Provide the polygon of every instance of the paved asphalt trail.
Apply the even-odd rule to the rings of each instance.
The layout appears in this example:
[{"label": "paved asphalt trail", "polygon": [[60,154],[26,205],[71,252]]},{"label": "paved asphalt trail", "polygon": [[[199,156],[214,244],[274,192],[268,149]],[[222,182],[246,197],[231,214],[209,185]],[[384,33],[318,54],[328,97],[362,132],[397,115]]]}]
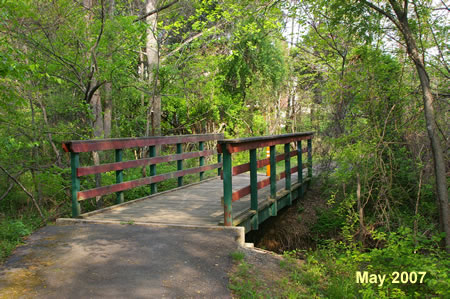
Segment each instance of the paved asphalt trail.
[{"label": "paved asphalt trail", "polygon": [[239,248],[233,231],[218,231],[203,229],[183,229],[168,227],[154,227],[124,224],[78,224],[76,225],[57,225],[44,227],[30,236],[25,245],[18,248],[14,253],[0,268],[0,298],[141,298],[230,298],[227,273],[231,269],[232,263],[230,253]]}]

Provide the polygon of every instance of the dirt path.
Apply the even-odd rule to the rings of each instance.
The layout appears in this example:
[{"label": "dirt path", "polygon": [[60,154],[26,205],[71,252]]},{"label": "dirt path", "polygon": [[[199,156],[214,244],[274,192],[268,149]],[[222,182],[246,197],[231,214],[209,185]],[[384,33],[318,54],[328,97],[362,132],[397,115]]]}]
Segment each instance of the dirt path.
[{"label": "dirt path", "polygon": [[48,226],[35,232],[27,241],[25,245],[18,248],[0,268],[0,298],[169,298],[230,298],[227,274],[233,265],[229,254],[238,248],[234,231],[198,230],[154,227],[135,225],[78,224]]}]

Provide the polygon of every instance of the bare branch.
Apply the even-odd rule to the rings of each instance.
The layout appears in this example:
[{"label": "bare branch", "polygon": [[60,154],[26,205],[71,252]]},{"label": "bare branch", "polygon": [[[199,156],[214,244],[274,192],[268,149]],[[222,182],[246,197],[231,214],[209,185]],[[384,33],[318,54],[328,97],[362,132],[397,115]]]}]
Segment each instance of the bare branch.
[{"label": "bare branch", "polygon": [[178,2],[180,0],[175,0],[161,7],[155,9],[147,13],[132,22],[134,23],[147,18],[148,17],[163,10],[168,8]]},{"label": "bare branch", "polygon": [[386,17],[390,20],[401,30],[401,26],[397,19],[393,15],[377,6],[374,4],[366,0],[359,0],[364,4],[365,4],[374,10],[378,12]]},{"label": "bare branch", "polygon": [[222,23],[211,27],[190,37],[184,41],[176,48],[170,52],[164,57],[161,60],[161,62],[165,60],[169,57],[173,55],[180,50],[193,41],[204,35],[206,33],[213,29],[215,29],[219,28],[225,24],[226,23]]},{"label": "bare branch", "polygon": [[9,193],[13,187],[14,185],[15,184],[11,183],[8,188],[5,192],[0,198],[0,201],[4,199]]},{"label": "bare branch", "polygon": [[448,7],[445,2],[442,0],[441,1],[441,2],[444,6],[446,10],[450,11],[449,5]]},{"label": "bare branch", "polygon": [[4,168],[0,165],[0,169],[20,187],[32,200],[40,215],[43,220],[45,221],[45,218],[39,206],[34,197],[21,183]]}]

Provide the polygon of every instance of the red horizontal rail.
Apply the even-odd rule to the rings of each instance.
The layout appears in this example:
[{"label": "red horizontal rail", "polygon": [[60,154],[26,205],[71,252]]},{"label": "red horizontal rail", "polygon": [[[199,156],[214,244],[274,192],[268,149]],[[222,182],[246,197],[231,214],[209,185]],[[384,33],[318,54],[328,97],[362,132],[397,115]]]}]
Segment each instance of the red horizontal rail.
[{"label": "red horizontal rail", "polygon": [[[247,195],[250,194],[251,190],[251,186],[250,185],[236,191],[232,193],[232,201],[234,202]],[[261,189],[269,185],[270,185],[270,177],[267,178],[257,182],[257,189]],[[282,172],[276,175],[276,181],[283,179],[286,175],[286,172]],[[291,174],[297,172],[298,168],[298,166],[294,166],[296,167],[291,168],[290,172]],[[306,165],[303,165],[302,169],[306,168]]]},{"label": "red horizontal rail", "polygon": [[[233,167],[232,170],[232,174],[233,176],[250,171],[250,163],[247,163],[239,165]],[[270,164],[270,158],[265,158],[267,159],[258,160],[257,163],[257,168],[260,168],[266,166]],[[284,160],[285,155],[284,153],[276,156],[276,162],[278,162]],[[294,157],[298,154],[296,150],[290,152],[290,157]],[[303,148],[301,153],[305,153],[307,152],[307,148]],[[221,173],[221,179],[223,179],[223,173]]]},{"label": "red horizontal rail", "polygon": [[[234,176],[245,172],[250,171],[250,163],[247,163],[239,165],[233,167],[232,171],[232,175]],[[257,168],[260,168],[266,166],[270,164],[270,158],[265,158],[267,159],[258,160],[257,163]],[[276,163],[285,159],[285,154],[283,153],[276,156]],[[294,157],[298,155],[296,150],[290,152],[290,157]],[[303,148],[305,149],[302,149],[302,153],[306,153],[307,152],[307,148]]]},{"label": "red horizontal rail", "polygon": [[96,140],[74,141],[64,142],[62,146],[66,152],[76,152],[74,153],[96,151],[128,148],[137,147],[141,147],[157,145],[164,145],[182,143],[196,142],[216,140],[220,140],[224,138],[224,134],[203,134],[201,135],[190,135],[168,136],[149,137],[131,138],[106,139]]},{"label": "red horizontal rail", "polygon": [[241,151],[282,144],[303,140],[310,139],[312,138],[313,132],[308,132],[304,133],[299,133],[279,135],[271,136],[246,138],[240,139],[218,140],[218,152],[222,153],[225,147],[229,153],[241,152]]},{"label": "red horizontal rail", "polygon": [[77,200],[82,200],[99,196],[110,194],[112,193],[126,190],[140,186],[163,181],[168,179],[175,178],[186,175],[201,172],[218,168],[222,167],[222,163],[217,163],[215,164],[209,165],[192,168],[180,171],[173,172],[144,178],[125,182],[117,184],[96,188],[78,192]]},{"label": "red horizontal rail", "polygon": [[204,150],[206,151],[190,152],[186,153],[155,157],[128,161],[121,162],[109,163],[100,165],[85,167],[81,167],[77,169],[77,177],[88,175],[92,174],[101,173],[112,171],[116,171],[135,167],[168,162],[186,159],[207,156],[217,154],[217,150]]}]

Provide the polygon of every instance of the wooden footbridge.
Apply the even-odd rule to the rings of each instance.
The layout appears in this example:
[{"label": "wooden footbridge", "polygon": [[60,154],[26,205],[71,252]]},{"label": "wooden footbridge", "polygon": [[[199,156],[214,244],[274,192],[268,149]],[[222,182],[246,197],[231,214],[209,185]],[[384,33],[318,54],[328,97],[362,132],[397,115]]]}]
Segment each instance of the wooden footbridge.
[{"label": "wooden footbridge", "polygon": [[[70,153],[72,175],[72,214],[74,218],[84,218],[98,220],[114,220],[124,222],[141,222],[171,224],[187,224],[203,226],[244,226],[246,232],[258,229],[258,225],[303,195],[312,177],[312,142],[313,132],[298,133],[237,139],[224,139],[223,134],[194,135],[73,141],[63,143],[64,150]],[[115,205],[105,208],[82,214],[80,202],[88,199],[115,194]],[[80,157],[86,162],[91,161],[89,152],[102,152],[103,157],[114,157],[114,162],[98,165],[84,166],[80,165]],[[112,184],[89,189],[94,180],[88,177],[109,172],[116,172]],[[158,183],[176,178],[178,187],[158,193]],[[148,149],[149,157],[124,161],[124,156],[137,157],[135,148]],[[149,195],[138,199],[128,198],[133,195],[132,188],[145,188]],[[184,176],[198,174],[200,182],[184,185]],[[176,163],[176,171],[163,173],[169,162]],[[249,160],[249,162],[233,166],[233,155],[236,160]],[[206,178],[205,172],[215,172],[214,178]],[[303,163],[302,153],[307,153],[307,163]],[[267,168],[267,174],[258,173],[258,169]],[[177,153],[170,155],[160,155],[171,150]],[[291,164],[291,158],[297,161],[295,168]],[[112,179],[110,175],[103,178],[103,182]],[[302,148],[302,140],[306,140],[306,147]],[[277,162],[284,161],[284,167]],[[277,166],[284,169],[277,172]],[[135,172],[123,173],[133,169]],[[140,178],[131,179],[138,174]],[[89,188],[82,191],[81,186]],[[264,156],[268,148],[268,157]],[[148,168],[149,172],[140,171]],[[142,173],[150,174],[143,177]],[[302,172],[306,168],[306,175]]]}]

